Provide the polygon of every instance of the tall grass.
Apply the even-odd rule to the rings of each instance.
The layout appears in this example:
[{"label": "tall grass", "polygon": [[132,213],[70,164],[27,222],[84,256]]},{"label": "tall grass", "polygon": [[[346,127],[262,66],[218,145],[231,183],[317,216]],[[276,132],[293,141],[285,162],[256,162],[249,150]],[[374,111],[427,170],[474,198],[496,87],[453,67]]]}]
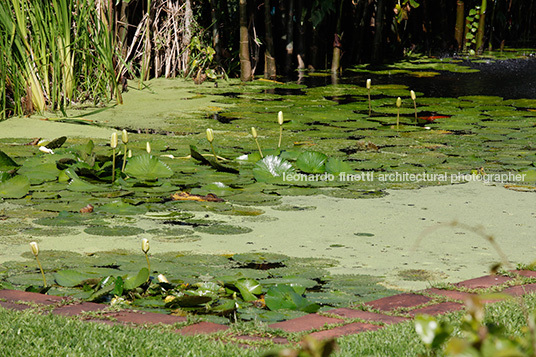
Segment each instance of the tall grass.
[{"label": "tall grass", "polygon": [[111,27],[106,18],[108,14],[107,8],[102,6],[98,0],[2,0],[0,7],[0,120],[10,115],[28,114],[35,110],[42,111],[47,109],[62,110],[70,103],[91,100],[97,103],[106,102],[115,98],[121,101],[121,93],[116,70],[119,53]]}]

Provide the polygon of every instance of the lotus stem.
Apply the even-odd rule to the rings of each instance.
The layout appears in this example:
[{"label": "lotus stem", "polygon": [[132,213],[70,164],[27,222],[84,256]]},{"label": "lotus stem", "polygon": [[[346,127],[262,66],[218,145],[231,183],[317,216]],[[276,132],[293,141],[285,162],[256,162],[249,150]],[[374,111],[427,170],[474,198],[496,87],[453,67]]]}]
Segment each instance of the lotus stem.
[{"label": "lotus stem", "polygon": [[261,157],[261,159],[263,158],[263,154],[258,141],[257,136],[257,132],[255,128],[256,127],[252,127],[251,129],[252,135],[256,143],[259,153]]},{"label": "lotus stem", "polygon": [[414,91],[412,90],[411,89],[410,94],[411,98],[413,102],[415,111],[415,121],[417,121],[418,120],[417,115],[416,99],[416,95]]},{"label": "lotus stem", "polygon": [[128,134],[126,130],[124,129],[123,128],[122,135],[122,141],[124,145],[123,160],[123,162],[121,172],[124,172],[126,164],[127,154],[128,150],[127,146],[128,140]]},{"label": "lotus stem", "polygon": [[400,108],[402,101],[400,97],[398,97],[396,101],[397,111],[397,130],[399,130],[400,113]]},{"label": "lotus stem", "polygon": [[117,132],[113,132],[111,136],[111,141],[110,145],[112,149],[112,184],[115,180],[115,176],[116,156],[116,150],[118,142],[118,137]]},{"label": "lotus stem", "polygon": [[368,95],[369,111],[369,118],[371,115],[371,97],[370,93],[371,89],[371,79],[367,79],[366,83],[366,87],[368,91]]},{"label": "lotus stem", "polygon": [[35,242],[31,242],[30,245],[31,250],[36,259],[36,260],[42,276],[43,282],[45,289],[47,286],[46,278],[45,276],[42,266],[38,257],[39,251],[38,244]]},{"label": "lotus stem", "polygon": [[[282,111],[279,111],[278,114],[279,131],[279,137],[278,148],[282,147],[281,146],[282,139],[283,125],[284,122],[283,113]],[[262,155],[261,156],[262,158]]]}]

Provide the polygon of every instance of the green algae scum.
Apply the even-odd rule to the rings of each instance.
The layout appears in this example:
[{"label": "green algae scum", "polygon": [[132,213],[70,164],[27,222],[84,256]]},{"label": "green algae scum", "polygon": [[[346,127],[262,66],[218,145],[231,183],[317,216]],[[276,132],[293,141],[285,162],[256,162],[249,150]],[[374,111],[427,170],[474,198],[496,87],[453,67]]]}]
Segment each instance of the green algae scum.
[{"label": "green algae scum", "polygon": [[[246,84],[233,80],[195,84],[182,80],[157,79],[145,83],[149,89],[137,90],[134,86],[123,96],[124,104],[92,109],[80,107],[67,110],[66,117],[48,114],[0,121],[1,216],[0,255],[1,287],[39,290],[41,278],[27,244],[36,241],[51,294],[69,295],[88,300],[132,304],[134,308],[204,314],[216,322],[242,320],[279,321],[308,313],[366,301],[433,284],[479,276],[501,258],[486,241],[451,224],[454,220],[486,228],[513,262],[526,264],[534,259],[532,252],[536,212],[536,94],[530,85],[516,82],[517,92],[506,87],[492,95],[473,84],[486,65],[506,70],[505,61],[496,57],[477,64],[450,59],[417,58],[378,69],[354,67],[334,84],[328,74],[317,72],[297,82],[254,81]],[[112,149],[109,136],[124,129],[128,132],[128,152],[121,142]],[[141,239],[150,240],[150,272],[140,248]],[[516,59],[518,65],[535,69],[534,58]],[[366,79],[372,77],[370,115]],[[452,77],[459,82],[449,94]],[[205,129],[212,129],[209,143]]]}]

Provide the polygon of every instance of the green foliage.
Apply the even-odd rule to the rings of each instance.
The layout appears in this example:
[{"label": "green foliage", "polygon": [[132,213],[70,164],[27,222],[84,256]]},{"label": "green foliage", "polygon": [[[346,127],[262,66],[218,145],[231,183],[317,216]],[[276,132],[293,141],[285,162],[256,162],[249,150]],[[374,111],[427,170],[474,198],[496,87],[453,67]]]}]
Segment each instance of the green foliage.
[{"label": "green foliage", "polygon": [[130,176],[140,179],[150,181],[154,181],[160,178],[168,178],[173,175],[173,171],[165,164],[156,157],[147,153],[139,155],[129,159],[125,169],[125,173]]},{"label": "green foliage", "polygon": [[265,296],[266,306],[271,310],[287,309],[292,310],[297,310],[309,313],[317,312],[320,307],[318,304],[310,302],[308,299],[302,296],[305,288],[298,286],[293,286],[276,284],[269,289]]},{"label": "green foliage", "polygon": [[445,321],[439,321],[435,317],[424,315],[417,316],[415,320],[415,330],[425,345],[432,353],[436,354],[443,349],[446,355],[451,356],[533,356],[535,351],[533,351],[534,331],[534,315],[528,316],[527,325],[522,335],[515,337],[509,336],[504,327],[493,323],[484,323],[485,314],[484,305],[479,297],[471,297],[467,302],[467,312],[461,319],[460,333],[454,334],[455,329],[453,325]]},{"label": "green foliage", "polygon": [[93,0],[83,0],[76,7],[74,2],[66,0],[41,1],[37,0],[11,0],[0,2],[0,53],[0,74],[3,83],[0,87],[0,118],[15,114],[31,113],[33,110],[58,109],[62,110],[72,102],[91,98],[95,103],[110,101],[112,92],[120,98],[113,59],[117,55],[113,40],[113,36],[101,19],[101,15]]},{"label": "green foliage", "polygon": [[302,171],[306,173],[315,174],[320,174],[326,172],[325,165],[328,158],[325,154],[319,152],[313,151],[308,151],[301,153],[298,157],[296,161],[296,166]]}]

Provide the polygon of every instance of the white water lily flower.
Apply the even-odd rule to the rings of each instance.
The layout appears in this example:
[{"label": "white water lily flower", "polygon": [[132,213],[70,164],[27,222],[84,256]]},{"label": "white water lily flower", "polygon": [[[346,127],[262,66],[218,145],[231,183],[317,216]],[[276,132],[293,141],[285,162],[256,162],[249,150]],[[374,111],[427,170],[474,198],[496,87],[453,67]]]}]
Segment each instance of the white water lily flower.
[{"label": "white water lily flower", "polygon": [[110,145],[112,149],[115,149],[117,147],[118,143],[118,137],[117,132],[115,132],[111,134],[111,138]]},{"label": "white water lily flower", "polygon": [[39,148],[39,152],[40,151],[44,153],[50,154],[54,154],[53,150],[50,149],[44,146],[40,146]]},{"label": "white water lily flower", "polygon": [[[265,157],[262,161],[265,165],[266,167],[272,175],[273,176],[281,176],[279,172],[285,171],[290,169],[293,167],[292,166],[289,162],[285,161],[280,157],[278,156],[270,155]],[[277,172],[275,168],[279,169],[277,170]]]},{"label": "white water lily flower", "polygon": [[249,155],[245,154],[243,155],[242,155],[236,158],[236,160],[242,160],[240,161],[248,160],[248,156]]},{"label": "white water lily flower", "polygon": [[220,182],[214,182],[213,184],[220,188],[225,188],[226,186],[224,183]]},{"label": "white water lily flower", "polygon": [[30,245],[31,250],[34,256],[38,256],[39,252],[39,250],[37,242],[31,242]]}]

